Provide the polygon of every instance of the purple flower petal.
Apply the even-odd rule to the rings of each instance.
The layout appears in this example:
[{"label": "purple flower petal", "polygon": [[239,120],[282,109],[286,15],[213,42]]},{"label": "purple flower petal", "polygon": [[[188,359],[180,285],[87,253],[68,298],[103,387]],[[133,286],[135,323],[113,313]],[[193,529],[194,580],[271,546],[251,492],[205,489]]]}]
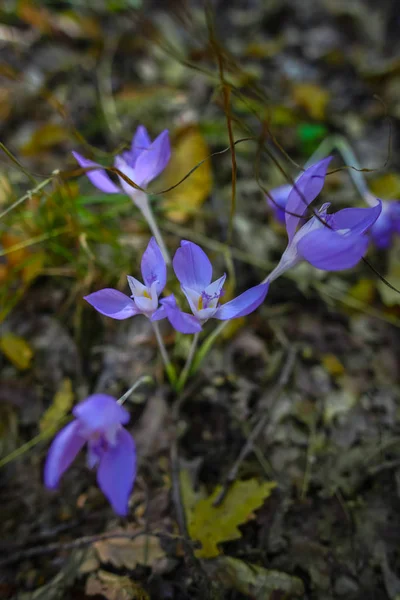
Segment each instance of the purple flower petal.
[{"label": "purple flower petal", "polygon": [[152,315],[150,318],[150,321],[158,321],[168,317],[167,316],[164,306],[160,306]]},{"label": "purple flower petal", "polygon": [[156,291],[158,296],[166,285],[167,275],[166,264],[161,251],[154,237],[152,237],[142,257],[141,266],[141,270],[144,282],[149,289],[154,282],[157,281]]},{"label": "purple flower petal", "polygon": [[310,232],[300,239],[297,246],[299,254],[312,265],[319,269],[330,271],[337,271],[354,267],[359,262],[366,252],[368,245],[368,237],[365,235],[354,235],[350,233],[343,235],[324,227]]},{"label": "purple flower petal", "polygon": [[44,480],[46,487],[52,489],[56,488],[62,475],[74,460],[79,452],[85,444],[86,440],[79,432],[81,426],[78,421],[73,421],[61,430],[54,439],[49,449],[44,469]]},{"label": "purple flower petal", "polygon": [[142,151],[136,160],[135,167],[135,171],[137,179],[137,183],[142,186],[146,186],[151,181],[159,175],[165,168],[169,161],[171,152],[170,147],[169,134],[168,130],[165,130],[154,140],[148,148]]},{"label": "purple flower petal", "polygon": [[[114,166],[133,182],[137,185],[141,185],[141,182],[139,182],[137,177],[136,170],[129,165],[124,158],[120,156],[116,156],[114,162]],[[132,196],[140,191],[120,176],[118,175],[119,180],[123,191],[129,196],[133,197]]]},{"label": "purple flower petal", "polygon": [[364,233],[373,225],[380,215],[382,211],[382,203],[379,199],[377,206],[366,208],[349,208],[343,209],[335,213],[330,216],[329,223],[333,228],[335,230],[343,230],[350,229],[353,234],[360,234]]},{"label": "purple flower petal", "polygon": [[200,293],[210,284],[212,276],[212,266],[207,256],[199,246],[189,241],[183,240],[180,247],[176,252],[173,261],[173,267],[176,275],[181,285],[194,290]]},{"label": "purple flower petal", "polygon": [[214,298],[220,298],[223,294],[223,288],[226,278],[226,274],[225,274],[206,287],[203,292],[205,298],[210,300]]},{"label": "purple flower petal", "polygon": [[198,321],[194,316],[180,310],[176,302],[174,295],[173,294],[163,299],[162,298],[161,303],[165,310],[166,315],[172,326],[178,331],[185,334],[193,334],[202,330],[201,324]]},{"label": "purple flower petal", "polygon": [[128,512],[128,502],[133,486],[136,474],[136,450],[134,440],[127,430],[122,428],[118,431],[115,445],[110,446],[101,458],[97,473],[97,481],[100,488],[110,503],[114,511],[121,516],[126,516]]},{"label": "purple flower petal", "polygon": [[271,209],[273,210],[275,218],[281,223],[285,223],[285,213],[286,205],[288,198],[293,186],[290,184],[284,184],[275,188],[270,191],[270,196],[266,195],[267,202]]},{"label": "purple flower petal", "polygon": [[390,201],[389,204],[389,212],[392,222],[393,231],[397,233],[400,233],[400,202],[398,201]]},{"label": "purple flower petal", "polygon": [[130,156],[131,166],[133,167],[138,157],[144,150],[148,149],[151,144],[151,140],[145,127],[141,125],[139,125],[133,137],[131,145]]},{"label": "purple flower petal", "polygon": [[263,302],[267,294],[269,286],[269,281],[249,289],[234,299],[219,307],[213,318],[215,318],[222,320],[226,320],[245,316],[257,309],[259,305]]},{"label": "purple flower petal", "polygon": [[293,238],[302,216],[306,211],[309,204],[315,199],[322,189],[324,184],[327,168],[333,157],[327,157],[308,168],[296,181],[289,195],[286,205],[286,213],[285,217],[289,243]]},{"label": "purple flower petal", "polygon": [[104,169],[97,163],[85,158],[76,152],[74,150],[72,153],[74,157],[82,168],[95,167],[99,167],[99,170],[91,170],[86,172],[86,175],[89,179],[93,185],[105,193],[121,193],[121,189],[115,184],[111,180]]},{"label": "purple flower petal", "polygon": [[76,405],[72,411],[74,415],[84,426],[85,431],[91,432],[95,431],[102,432],[106,432],[108,428],[121,424],[127,424],[130,418],[129,412],[124,408],[118,404],[117,400],[113,397],[105,394],[95,394],[90,396],[84,401]]},{"label": "purple flower petal", "polygon": [[83,298],[96,309],[100,313],[104,315],[118,320],[122,320],[134,316],[139,312],[133,300],[126,295],[117,290],[110,288],[106,288],[90,294]]}]

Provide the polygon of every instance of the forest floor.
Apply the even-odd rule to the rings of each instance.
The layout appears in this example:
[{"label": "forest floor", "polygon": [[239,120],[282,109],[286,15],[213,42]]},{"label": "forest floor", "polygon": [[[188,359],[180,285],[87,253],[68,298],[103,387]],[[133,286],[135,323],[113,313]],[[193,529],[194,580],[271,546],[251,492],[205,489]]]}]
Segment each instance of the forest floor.
[{"label": "forest floor", "polygon": [[[135,275],[150,234],[146,224],[127,196],[101,194],[79,171],[70,152],[74,149],[105,164],[130,140],[138,124],[143,123],[154,136],[167,127],[172,137],[172,159],[165,173],[153,183],[152,205],[171,254],[185,238],[201,245],[213,263],[215,276],[228,272],[226,299],[260,282],[276,264],[287,243],[285,229],[275,222],[259,184],[271,189],[285,182],[272,158],[294,178],[323,140],[340,133],[354,150],[372,193],[383,199],[400,198],[400,46],[398,6],[393,0],[289,0],[212,2],[212,10],[192,1],[103,0],[95,3],[6,1],[0,9],[0,214],[30,190],[35,190],[0,219],[0,598],[20,600],[146,600],[219,600],[303,598],[309,600],[398,600],[400,596],[400,305],[399,296],[365,262],[344,273],[324,273],[303,263],[274,282],[263,305],[248,317],[234,321],[219,336],[183,393],[176,395],[167,382],[150,325],[143,316],[119,322],[99,316],[82,297],[105,286],[126,290],[126,274]],[[83,452],[66,474],[58,491],[50,493],[42,483],[43,464],[50,441],[74,403],[97,391],[119,397],[143,375],[152,378],[135,391],[127,404],[138,451],[138,473],[127,519],[117,518],[96,485],[95,474],[86,468]],[[335,153],[335,172],[328,176],[322,198],[339,207],[363,204],[340,157]],[[400,237],[385,252],[370,248],[367,261],[395,287],[400,288]],[[176,365],[183,367],[191,336],[178,336],[164,320],[161,333]],[[231,125],[236,143],[236,206],[232,204],[232,160],[227,126]],[[175,189],[157,195],[177,183],[204,159],[203,164]],[[225,484],[227,492],[218,507],[214,501]],[[213,320],[205,326],[205,336],[213,330]]]}]

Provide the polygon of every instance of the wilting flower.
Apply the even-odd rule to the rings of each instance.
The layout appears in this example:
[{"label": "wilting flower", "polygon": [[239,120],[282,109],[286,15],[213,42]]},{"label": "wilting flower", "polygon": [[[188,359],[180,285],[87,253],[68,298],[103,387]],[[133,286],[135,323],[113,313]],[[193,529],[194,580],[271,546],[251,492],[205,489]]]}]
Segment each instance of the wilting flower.
[{"label": "wilting flower", "polygon": [[287,201],[285,218],[288,237],[288,245],[278,265],[265,280],[270,282],[303,259],[317,268],[329,271],[336,271],[354,267],[361,259],[367,250],[369,239],[366,234],[380,215],[383,205],[379,199],[374,207],[366,208],[347,208],[328,215],[327,210],[330,204],[326,203],[319,209],[318,213],[301,226],[301,221],[309,205],[321,191],[324,184],[327,168],[332,157],[328,157],[311,166],[299,177],[290,193]]},{"label": "wilting flower", "polygon": [[[139,126],[133,138],[130,150],[116,156],[114,160],[114,166],[136,184],[141,187],[145,187],[163,171],[167,165],[170,158],[170,143],[168,130],[164,130],[152,143],[145,126]],[[89,170],[86,174],[90,181],[102,192],[111,194],[124,192],[141,208],[145,194],[133,187],[121,177],[119,177],[120,187],[114,183],[101,165],[85,158],[76,152],[72,153],[82,168],[97,167],[98,169]]]},{"label": "wilting flower", "polygon": [[127,410],[118,404],[117,400],[111,396],[103,394],[96,394],[90,396],[84,401],[74,407],[73,412],[75,419],[60,431],[53,440],[48,453],[44,470],[44,481],[47,488],[56,489],[62,476],[69,467],[85,444],[88,444],[87,463],[89,468],[97,467],[97,481],[100,488],[117,514],[125,516],[128,512],[128,502],[133,486],[136,473],[136,453],[134,439],[123,426],[128,423],[130,416]]},{"label": "wilting flower", "polygon": [[211,318],[226,320],[245,316],[251,313],[263,302],[268,290],[268,282],[249,289],[236,298],[220,306],[220,299],[223,294],[223,286],[226,278],[225,274],[212,283],[212,265],[203,250],[197,245],[188,241],[182,241],[173,259],[173,268],[189,304],[192,314],[182,312],[179,308],[173,295],[161,301],[167,317],[175,329],[183,333],[194,333],[200,331],[204,323]]},{"label": "wilting flower", "polygon": [[85,300],[99,312],[104,315],[118,320],[122,320],[139,314],[143,314],[153,321],[160,320],[166,316],[163,307],[159,307],[159,297],[166,284],[166,264],[156,240],[152,237],[142,257],[141,266],[141,271],[144,284],[131,276],[127,277],[132,296],[130,297],[115,289],[106,288],[85,296]]},{"label": "wilting flower", "polygon": [[373,225],[370,230],[370,234],[375,245],[380,249],[387,249],[391,244],[395,233],[400,234],[400,201],[382,201],[382,211],[380,215]]}]

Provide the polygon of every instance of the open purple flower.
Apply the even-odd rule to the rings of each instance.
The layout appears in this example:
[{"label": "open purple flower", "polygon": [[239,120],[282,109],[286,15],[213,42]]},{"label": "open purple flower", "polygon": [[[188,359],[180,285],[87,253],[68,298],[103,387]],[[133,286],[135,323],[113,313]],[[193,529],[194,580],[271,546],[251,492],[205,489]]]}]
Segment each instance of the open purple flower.
[{"label": "open purple flower", "polygon": [[[134,183],[141,187],[145,187],[164,170],[169,161],[171,152],[170,147],[169,132],[165,129],[152,143],[145,127],[139,126],[133,138],[130,150],[116,156],[114,160],[114,166]],[[93,168],[85,173],[90,181],[100,190],[105,193],[113,194],[122,192],[127,194],[141,211],[159,245],[166,262],[170,263],[169,254],[152,212],[147,194],[135,188],[119,176],[119,186],[114,183],[101,165],[85,158],[76,152],[72,153],[82,168]]]},{"label": "open purple flower", "polygon": [[152,237],[142,257],[141,270],[144,283],[128,275],[128,283],[132,294],[131,298],[116,289],[106,288],[90,294],[83,298],[99,312],[104,315],[118,320],[122,320],[139,314],[143,314],[153,321],[160,320],[166,316],[163,307],[159,307],[159,297],[166,284],[166,264],[156,240]]},{"label": "open purple flower", "polygon": [[400,201],[382,201],[382,211],[379,217],[370,229],[370,234],[375,245],[380,249],[386,249],[391,245],[394,234],[400,234]]},{"label": "open purple flower", "polygon": [[222,305],[219,304],[223,291],[223,286],[226,278],[225,274],[217,280],[212,283],[212,265],[203,250],[197,245],[188,241],[182,241],[173,259],[173,267],[182,289],[188,301],[192,314],[182,312],[177,305],[175,298],[171,296],[161,301],[165,311],[166,315],[175,329],[183,333],[195,333],[201,330],[203,324],[210,318],[225,320],[246,316],[255,310],[264,300],[268,290],[268,282],[249,289],[236,298]]},{"label": "open purple flower", "polygon": [[[168,130],[164,130],[152,143],[145,126],[139,126],[133,138],[130,150],[126,151],[115,157],[114,166],[136,184],[141,187],[145,187],[163,171],[167,165],[170,158],[170,143]],[[115,184],[101,165],[85,158],[76,152],[73,152],[74,157],[82,168],[97,167],[99,169],[87,171],[86,175],[96,188],[105,193],[111,194],[124,192],[131,197],[134,202],[140,204],[144,193],[134,188],[119,176],[120,186]]]},{"label": "open purple flower", "polygon": [[292,189],[287,200],[285,220],[288,237],[288,245],[278,265],[267,278],[266,281],[273,281],[285,271],[304,259],[317,268],[329,271],[337,271],[353,267],[359,262],[366,252],[369,240],[366,234],[380,215],[382,208],[382,203],[378,200],[375,206],[368,208],[347,208],[332,214],[327,214],[329,203],[324,204],[318,212],[318,216],[314,216],[301,226],[301,221],[309,205],[321,191],[324,184],[327,168],[332,157],[328,157],[309,167],[298,179]]},{"label": "open purple flower", "polygon": [[89,468],[97,467],[97,481],[100,488],[117,514],[124,516],[128,513],[128,502],[134,483],[136,472],[136,453],[134,439],[123,426],[128,423],[131,415],[111,396],[103,394],[96,394],[90,396],[84,401],[74,407],[73,412],[75,419],[60,431],[53,440],[48,453],[44,470],[44,481],[47,488],[56,489],[62,476],[72,463],[81,449],[86,443],[88,448],[87,461]]}]

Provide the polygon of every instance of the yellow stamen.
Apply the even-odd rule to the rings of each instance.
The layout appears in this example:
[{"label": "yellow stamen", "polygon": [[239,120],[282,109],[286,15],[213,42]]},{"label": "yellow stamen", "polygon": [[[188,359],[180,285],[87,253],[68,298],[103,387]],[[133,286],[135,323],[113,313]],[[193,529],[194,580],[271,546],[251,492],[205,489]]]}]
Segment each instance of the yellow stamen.
[{"label": "yellow stamen", "polygon": [[143,296],[146,298],[151,299],[151,297],[147,291],[144,291]]},{"label": "yellow stamen", "polygon": [[203,308],[203,298],[204,297],[200,296],[198,302],[197,310],[202,310]]}]

